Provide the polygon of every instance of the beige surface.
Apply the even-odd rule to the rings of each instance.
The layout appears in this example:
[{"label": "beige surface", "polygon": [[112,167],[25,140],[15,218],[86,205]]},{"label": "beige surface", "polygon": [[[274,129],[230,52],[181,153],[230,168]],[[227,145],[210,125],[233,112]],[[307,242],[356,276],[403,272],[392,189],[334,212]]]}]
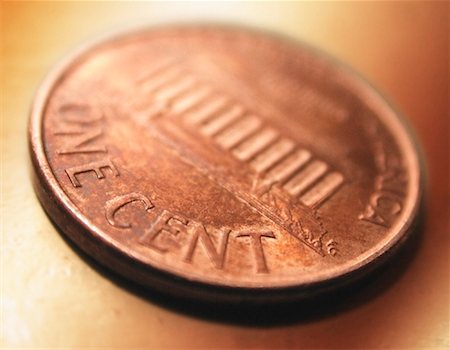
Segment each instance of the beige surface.
[{"label": "beige surface", "polygon": [[[448,348],[449,327],[448,226],[448,144],[448,34],[449,12],[448,3],[272,3],[182,4],[144,3],[24,3],[2,2],[2,9],[2,180],[2,344],[6,347],[141,347],[160,348],[167,347],[246,348],[250,347],[313,348],[387,347],[408,349],[416,347]],[[395,275],[391,283],[380,277],[373,284],[387,282],[386,286],[369,286],[357,303],[332,311],[319,312],[315,317],[276,326],[244,327],[186,315],[158,305],[115,284],[80,258],[53,228],[34,196],[27,171],[26,122],[31,100],[40,80],[61,56],[78,44],[106,31],[139,22],[148,24],[190,19],[232,21],[270,29],[302,39],[322,48],[353,66],[383,91],[411,121],[424,147],[429,167],[429,191],[424,235],[415,253],[403,272]]]}]

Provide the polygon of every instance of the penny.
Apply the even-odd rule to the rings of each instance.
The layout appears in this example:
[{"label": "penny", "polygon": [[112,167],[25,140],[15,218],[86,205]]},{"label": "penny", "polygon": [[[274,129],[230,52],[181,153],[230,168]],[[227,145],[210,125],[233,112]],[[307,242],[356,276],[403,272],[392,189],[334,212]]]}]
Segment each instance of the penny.
[{"label": "penny", "polygon": [[104,266],[137,283],[174,295],[221,301],[246,300],[267,301],[306,297],[343,285],[363,276],[393,255],[411,233],[417,216],[422,191],[420,166],[416,146],[396,112],[361,78],[326,56],[289,40],[245,29],[197,25],[159,28],[122,34],[79,50],[53,71],[38,91],[32,110],[29,135],[35,187],[38,197],[49,216],[72,241]]}]

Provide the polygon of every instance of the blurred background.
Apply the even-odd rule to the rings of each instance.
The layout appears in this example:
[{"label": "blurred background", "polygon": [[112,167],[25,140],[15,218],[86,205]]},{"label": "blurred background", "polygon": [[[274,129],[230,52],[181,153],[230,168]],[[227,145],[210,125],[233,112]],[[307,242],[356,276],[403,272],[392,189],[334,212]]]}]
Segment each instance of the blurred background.
[{"label": "blurred background", "polygon": [[[181,3],[163,2],[25,2],[2,1],[1,6],[2,129],[1,302],[1,344],[5,347],[74,347],[225,348],[422,348],[449,348],[448,198],[449,2],[229,2]],[[242,324],[220,320],[197,313],[186,313],[148,298],[111,278],[92,264],[86,262],[61,237],[45,215],[35,197],[29,180],[26,132],[28,115],[33,95],[44,76],[61,57],[78,45],[99,35],[125,27],[183,21],[231,22],[269,30],[305,41],[324,50],[352,66],[382,91],[409,120],[422,144],[428,167],[428,190],[425,209],[426,215],[422,236],[413,253],[406,258],[401,271],[391,276],[375,276],[361,291],[343,301],[344,307],[328,306],[308,316],[270,323]]]}]

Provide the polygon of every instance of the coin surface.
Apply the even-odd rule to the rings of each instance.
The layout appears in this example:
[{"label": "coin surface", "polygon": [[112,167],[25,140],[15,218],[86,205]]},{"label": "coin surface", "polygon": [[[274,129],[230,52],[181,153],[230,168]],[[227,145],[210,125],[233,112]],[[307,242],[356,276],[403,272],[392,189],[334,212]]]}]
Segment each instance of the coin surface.
[{"label": "coin surface", "polygon": [[108,268],[140,284],[176,295],[216,300],[274,300],[305,297],[345,284],[367,273],[389,257],[407,238],[417,214],[422,190],[419,160],[414,143],[394,110],[369,86],[352,72],[312,49],[275,36],[244,29],[208,26],[179,26],[143,30],[119,35],[82,49],[62,63],[48,78],[37,93],[30,120],[30,145],[36,192],[45,210],[63,233],[90,255]]}]

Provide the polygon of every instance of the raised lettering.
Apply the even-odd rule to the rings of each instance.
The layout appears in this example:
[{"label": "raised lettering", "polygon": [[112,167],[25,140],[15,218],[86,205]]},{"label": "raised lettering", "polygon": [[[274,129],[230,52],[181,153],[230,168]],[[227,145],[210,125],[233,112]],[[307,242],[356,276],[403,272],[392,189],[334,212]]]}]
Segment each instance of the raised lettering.
[{"label": "raised lettering", "polygon": [[70,141],[66,140],[67,144],[63,149],[58,151],[58,154],[64,155],[67,154],[94,153],[103,153],[107,152],[106,146],[100,145],[92,145],[92,143],[101,136],[103,132],[101,128],[91,128],[93,129],[81,130],[75,130],[61,131],[54,134],[57,135],[69,135],[74,136],[74,139]]},{"label": "raised lettering", "polygon": [[119,173],[113,162],[109,159],[99,161],[90,163],[79,166],[69,168],[65,170],[65,171],[74,187],[80,187],[82,186],[78,179],[77,179],[76,175],[83,173],[90,172],[94,172],[99,180],[105,178],[105,174],[104,174],[103,170],[107,168],[111,170],[112,174],[115,176],[119,176]]},{"label": "raised lettering", "polygon": [[192,262],[194,252],[200,240],[208,256],[213,263],[216,268],[221,269],[223,268],[228,241],[231,230],[220,231],[220,236],[219,245],[217,249],[215,247],[211,237],[203,225],[197,225],[194,232],[194,235],[190,243],[187,253],[185,257],[185,261]]},{"label": "raised lettering", "polygon": [[[173,214],[165,210],[163,210],[151,227],[145,231],[145,233],[139,240],[139,242],[162,253],[168,252],[171,248],[180,248],[180,245],[176,239],[181,232],[187,233],[187,228],[188,220],[182,217]],[[164,247],[155,240],[164,234]]]},{"label": "raised lettering", "polygon": [[393,168],[395,169],[390,169],[381,175],[377,176],[375,186],[378,189],[388,192],[394,193],[400,195],[404,195],[404,191],[406,187],[407,183],[407,179],[403,169],[399,168]]},{"label": "raised lettering", "polygon": [[89,105],[85,104],[69,103],[68,104],[62,105],[59,109],[59,113],[63,121],[70,123],[85,125],[94,123],[103,119],[103,115],[100,110],[96,109],[92,109]]},{"label": "raised lettering", "polygon": [[118,196],[106,202],[105,211],[106,218],[109,224],[115,227],[124,229],[133,227],[131,223],[122,222],[116,219],[116,215],[119,210],[130,203],[139,201],[143,203],[145,211],[149,211],[155,207],[149,198],[144,195],[137,193],[129,193],[129,194]]},{"label": "raised lettering", "polygon": [[258,232],[260,231],[251,231],[247,232],[240,232],[236,237],[250,237],[256,264],[257,272],[260,273],[267,273],[269,272],[266,261],[263,249],[262,242],[262,237],[271,238],[276,238],[272,231]]},{"label": "raised lettering", "polygon": [[370,204],[366,208],[365,212],[359,216],[359,219],[363,220],[382,226],[386,227],[390,227],[395,216],[401,212],[402,208],[401,202],[398,198],[391,194],[387,193],[374,193],[370,198]]}]

